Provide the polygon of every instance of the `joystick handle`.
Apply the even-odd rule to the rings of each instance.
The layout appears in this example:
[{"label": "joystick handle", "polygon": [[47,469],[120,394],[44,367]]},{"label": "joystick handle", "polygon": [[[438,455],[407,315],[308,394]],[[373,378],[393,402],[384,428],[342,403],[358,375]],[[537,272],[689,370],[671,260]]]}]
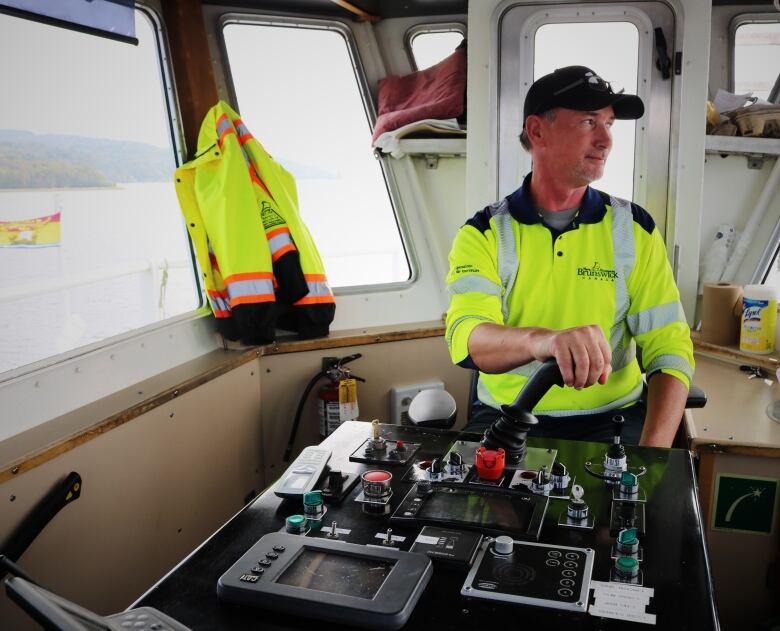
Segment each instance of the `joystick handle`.
[{"label": "joystick handle", "polygon": [[556,359],[552,358],[545,361],[531,376],[515,400],[511,405],[502,405],[502,411],[514,417],[519,415],[523,412],[531,412],[541,399],[553,385],[563,386],[563,379]]},{"label": "joystick handle", "polygon": [[613,426],[614,442],[616,443],[620,442],[620,440],[625,422],[624,416],[620,415],[615,415],[613,418]]}]

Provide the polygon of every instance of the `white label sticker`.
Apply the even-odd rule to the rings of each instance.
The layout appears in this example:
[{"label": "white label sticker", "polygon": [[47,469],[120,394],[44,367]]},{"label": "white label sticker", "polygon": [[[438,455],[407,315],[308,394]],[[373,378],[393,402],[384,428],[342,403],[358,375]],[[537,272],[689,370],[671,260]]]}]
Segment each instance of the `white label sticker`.
[{"label": "white label sticker", "polygon": [[[404,536],[396,535],[391,535],[392,540],[397,542],[401,542],[405,541],[405,537]],[[387,534],[385,531],[384,533],[380,532],[375,534],[375,538],[383,540],[387,538]]]},{"label": "white label sticker", "polygon": [[439,538],[437,537],[425,535],[420,534],[414,542],[429,545],[435,545],[439,543]]},{"label": "white label sticker", "polygon": [[631,584],[612,582],[592,581],[591,586],[594,590],[594,604],[589,607],[589,613],[594,616],[605,617],[655,625],[657,615],[646,613],[645,609],[654,593],[654,589]]}]

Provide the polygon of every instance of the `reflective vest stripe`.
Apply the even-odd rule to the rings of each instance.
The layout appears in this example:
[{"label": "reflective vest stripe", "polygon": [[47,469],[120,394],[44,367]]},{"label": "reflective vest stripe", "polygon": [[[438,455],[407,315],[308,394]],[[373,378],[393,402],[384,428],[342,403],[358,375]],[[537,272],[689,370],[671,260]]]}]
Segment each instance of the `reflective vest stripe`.
[{"label": "reflective vest stripe", "polygon": [[223,141],[226,136],[231,133],[235,134],[235,130],[231,124],[226,114],[223,114],[217,121],[216,125],[217,129],[218,140],[217,141],[220,148],[222,148]]},{"label": "reflective vest stripe", "polygon": [[481,316],[476,316],[466,315],[468,316],[463,316],[454,321],[450,328],[448,335],[446,337],[446,341],[447,345],[451,348],[452,344],[452,339],[456,330],[461,323],[468,320],[476,319],[492,323],[491,319]]},{"label": "reflective vest stripe", "polygon": [[238,135],[238,139],[241,145],[245,144],[247,141],[252,139],[253,137],[241,119],[237,117],[233,122]]},{"label": "reflective vest stripe", "polygon": [[456,294],[460,294],[474,292],[501,297],[501,287],[482,276],[471,274],[459,278],[448,285],[448,291],[451,295]]},{"label": "reflective vest stripe", "polygon": [[[643,386],[639,383],[632,391],[616,400],[604,405],[593,408],[550,410],[546,410],[538,415],[542,415],[560,417],[575,416],[586,414],[593,414],[605,412],[618,409],[636,401],[642,393]],[[477,381],[477,391],[478,399],[483,403],[497,409],[501,408],[502,403],[495,400],[488,390],[483,384],[481,380]]]},{"label": "reflective vest stripe", "polygon": [[628,316],[627,320],[629,328],[633,335],[637,336],[673,323],[680,322],[685,322],[685,318],[682,306],[679,301],[675,301],[661,305],[658,305],[653,307]]},{"label": "reflective vest stripe", "polygon": [[636,346],[632,338],[627,341],[625,318],[630,307],[630,299],[627,286],[627,280],[633,268],[635,259],[635,248],[633,226],[633,218],[629,201],[611,197],[610,202],[612,209],[612,229],[614,260],[614,268],[617,273],[615,280],[615,308],[614,323],[610,332],[610,344],[612,351],[612,367],[614,371],[620,370],[632,362],[636,355]]},{"label": "reflective vest stripe", "polygon": [[270,272],[247,272],[245,273],[241,273],[230,275],[224,279],[225,284],[227,284],[238,281],[251,280],[271,280],[274,275]]},{"label": "reflective vest stripe", "polygon": [[212,305],[214,313],[216,317],[230,317],[230,308],[228,300],[227,292],[214,290],[207,290],[207,294]]},{"label": "reflective vest stripe", "polygon": [[[625,319],[630,305],[627,280],[633,268],[635,259],[635,249],[633,227],[633,218],[629,202],[616,198],[610,198],[612,209],[612,232],[614,259],[614,267],[617,272],[615,283],[615,313],[612,327],[609,334],[609,340],[612,353],[612,369],[616,371],[626,367],[635,359],[635,342],[627,334]],[[502,308],[505,323],[508,320],[510,295],[519,269],[519,258],[507,200],[505,199],[490,209],[495,228],[497,244],[497,269],[503,285]],[[507,372],[527,378],[540,366],[540,362],[534,361]],[[480,394],[480,400],[489,405],[499,405],[483,386],[480,392],[484,391],[486,398]],[[612,409],[633,399],[629,398],[621,402],[611,402],[606,409]],[[565,411],[556,411],[551,413],[562,417]],[[451,328],[451,335],[457,325],[457,321]],[[630,396],[635,398],[633,391]]]},{"label": "reflective vest stripe", "polygon": [[266,231],[266,235],[271,251],[272,261],[275,262],[286,253],[292,251],[296,251],[296,247],[292,241],[289,229],[285,226]]},{"label": "reflective vest stripe", "polygon": [[689,381],[693,378],[693,372],[691,366],[684,358],[676,355],[667,354],[661,355],[653,359],[649,364],[644,367],[648,375],[664,368],[676,370],[685,375]]},{"label": "reflective vest stripe", "polygon": [[498,204],[491,206],[491,213],[496,226],[497,248],[497,266],[503,289],[502,310],[504,322],[509,321],[509,298],[515,282],[519,268],[519,259],[512,224],[512,218],[509,212],[508,202],[506,198]]},{"label": "reflective vest stripe", "polygon": [[300,305],[326,303],[334,303],[335,299],[332,293],[326,278],[324,274],[304,274],[309,290],[308,294],[293,304]]}]

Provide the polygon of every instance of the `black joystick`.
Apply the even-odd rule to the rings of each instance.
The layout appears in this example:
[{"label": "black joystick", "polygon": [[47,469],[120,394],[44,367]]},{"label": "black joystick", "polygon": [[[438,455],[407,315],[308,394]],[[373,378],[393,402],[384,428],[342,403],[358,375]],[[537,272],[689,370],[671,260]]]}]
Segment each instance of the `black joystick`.
[{"label": "black joystick", "polygon": [[494,450],[500,448],[504,448],[507,463],[516,464],[524,458],[526,451],[526,441],[527,433],[539,422],[531,411],[553,385],[563,386],[563,379],[559,368],[555,359],[549,359],[542,364],[531,376],[525,386],[511,405],[501,405],[502,414],[486,431],[481,444],[487,448]]}]

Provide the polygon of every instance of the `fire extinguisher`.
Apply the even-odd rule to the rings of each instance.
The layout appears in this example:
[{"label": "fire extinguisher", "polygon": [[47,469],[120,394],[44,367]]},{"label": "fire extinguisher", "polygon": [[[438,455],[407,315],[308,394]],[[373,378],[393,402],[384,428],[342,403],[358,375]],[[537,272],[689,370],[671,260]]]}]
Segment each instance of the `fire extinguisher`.
[{"label": "fire extinguisher", "polygon": [[366,382],[365,380],[355,375],[350,374],[349,368],[345,368],[345,364],[361,357],[360,352],[342,358],[334,357],[324,358],[322,370],[313,377],[304,389],[297,408],[284,456],[284,462],[289,462],[305,402],[311,391],[320,379],[326,378],[330,381],[318,390],[318,405],[320,421],[320,437],[324,438],[335,430],[343,421],[358,418],[356,381]]},{"label": "fire extinguisher", "polygon": [[321,441],[336,430],[341,423],[348,420],[356,420],[359,414],[357,399],[357,380],[364,380],[352,376],[349,368],[343,365],[360,357],[360,353],[342,358],[334,358],[323,371],[329,382],[319,388],[316,395],[318,408],[320,435]]}]

